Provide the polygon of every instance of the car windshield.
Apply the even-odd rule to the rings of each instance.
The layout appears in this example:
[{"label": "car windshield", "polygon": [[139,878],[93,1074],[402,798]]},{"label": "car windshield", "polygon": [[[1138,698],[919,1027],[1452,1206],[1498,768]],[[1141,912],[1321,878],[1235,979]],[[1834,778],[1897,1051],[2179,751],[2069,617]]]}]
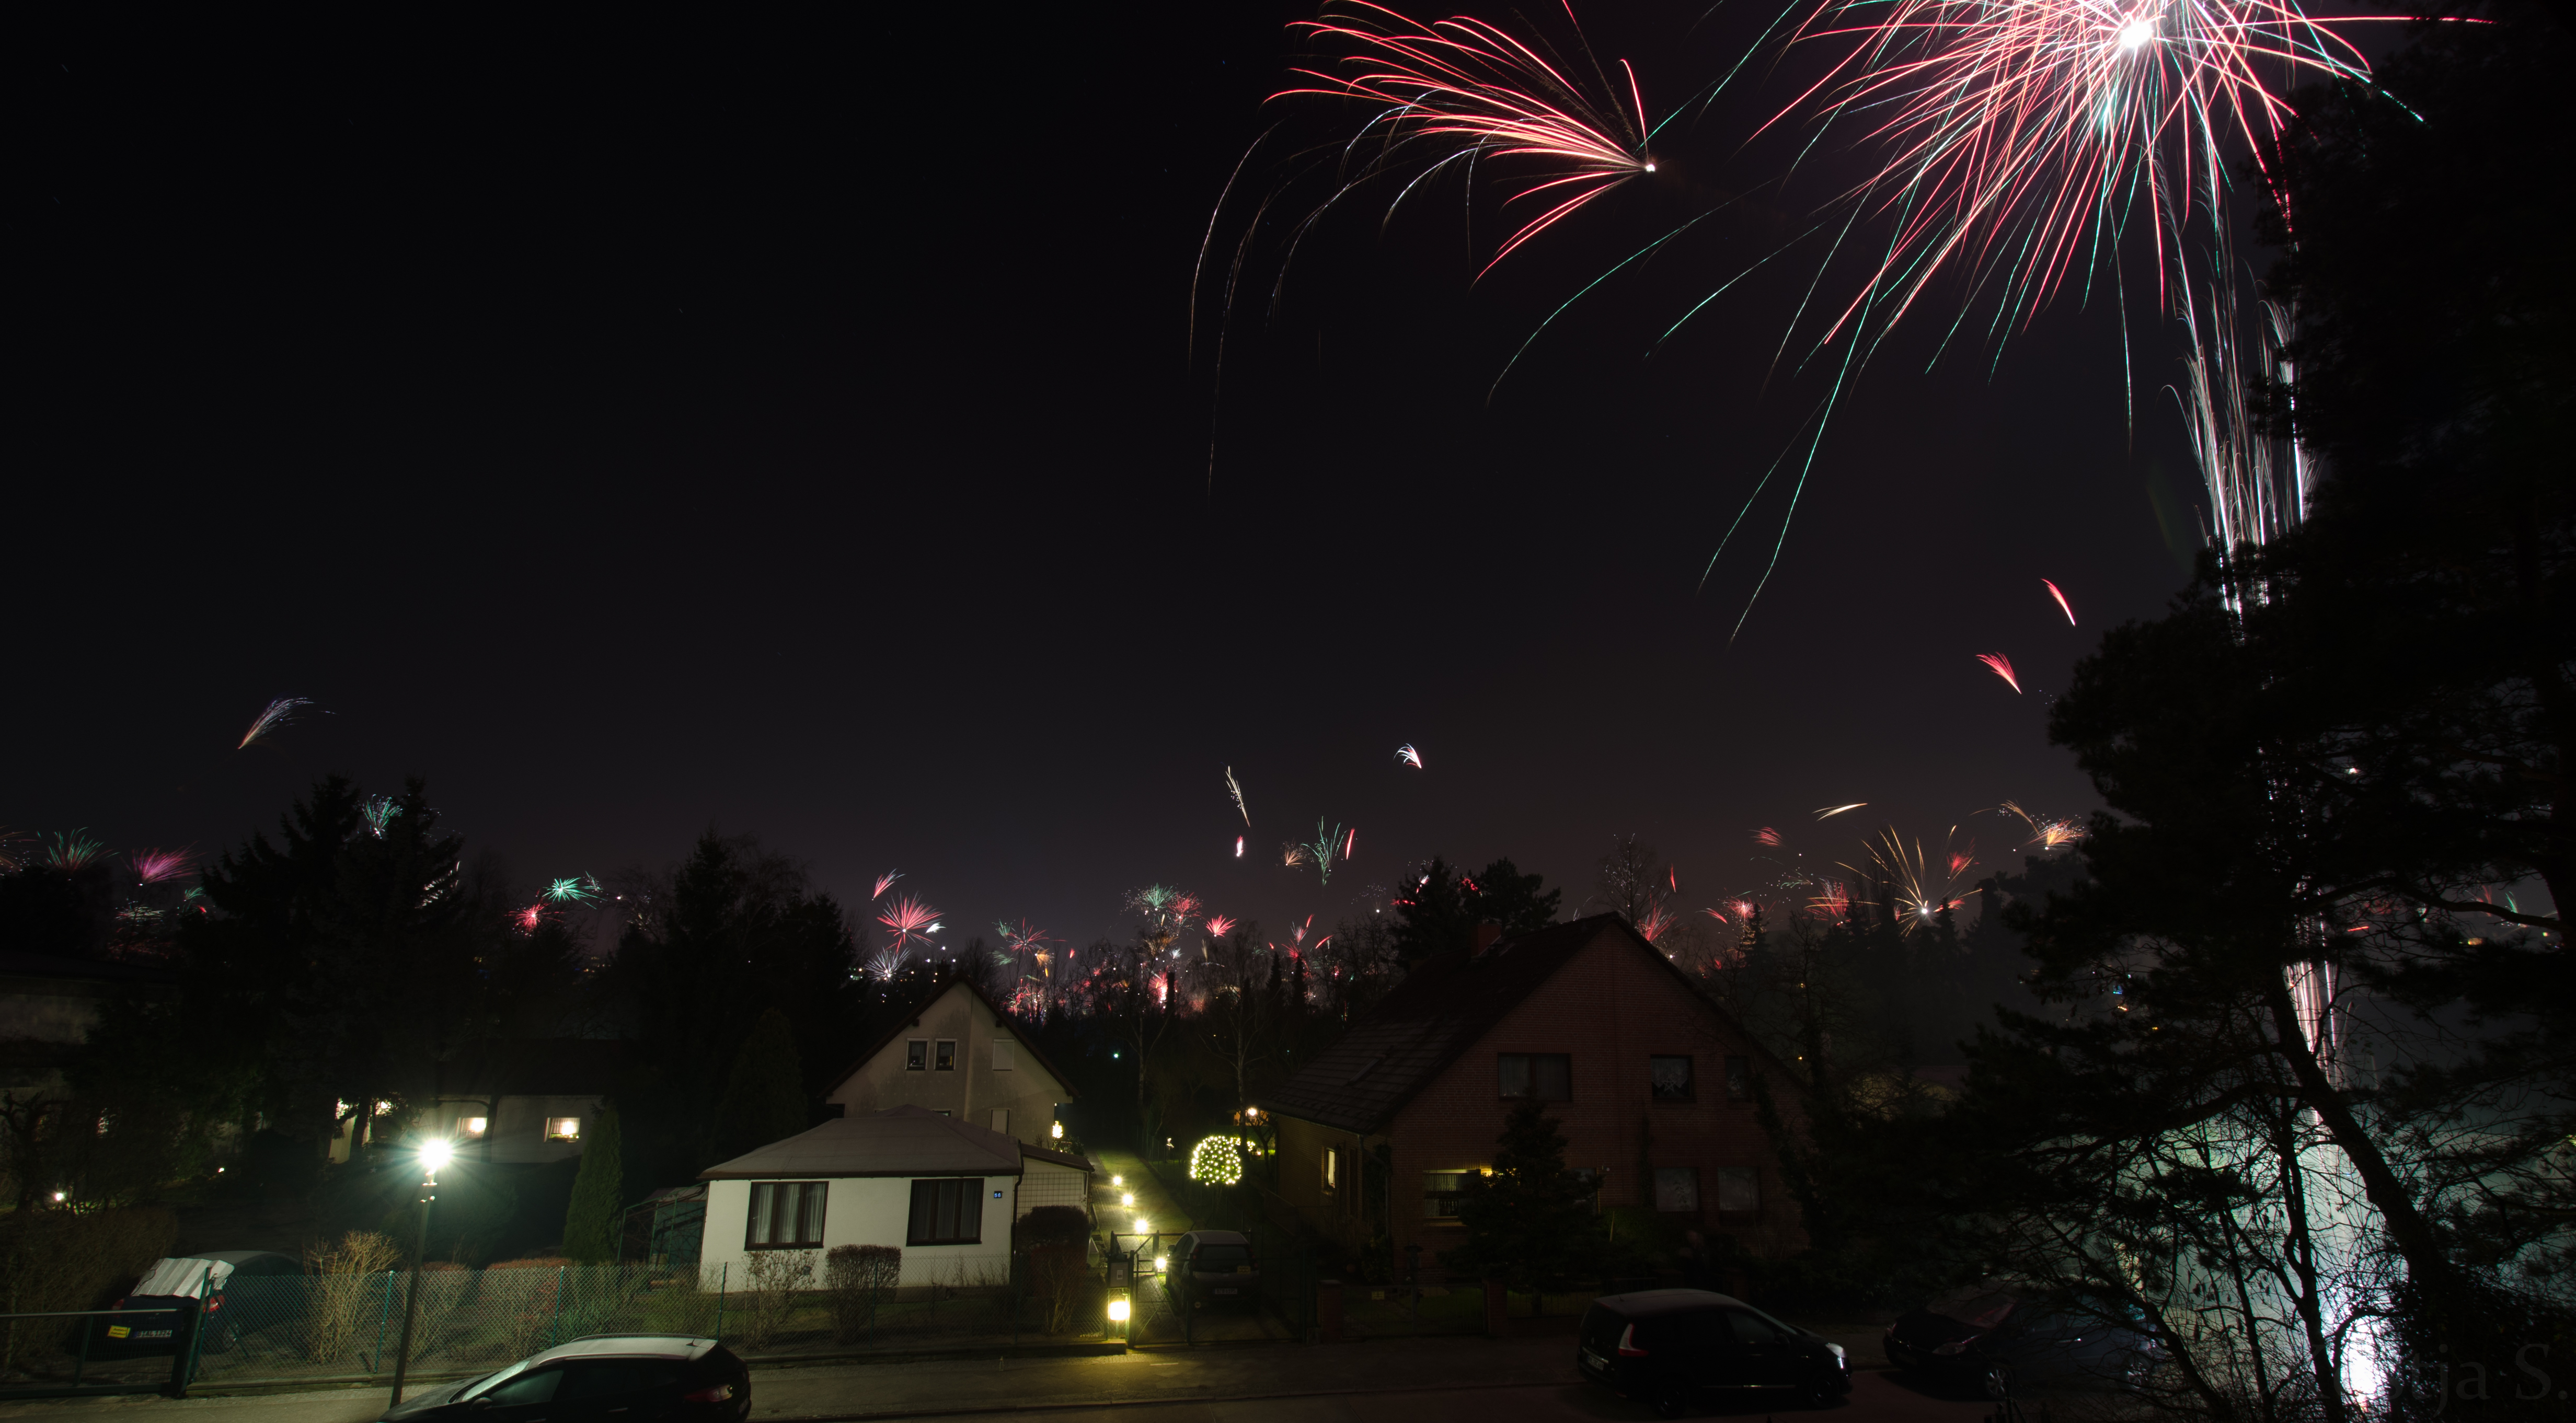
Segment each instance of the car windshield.
[{"label": "car windshield", "polygon": [[524,1359],[485,1376],[470,1381],[459,1388],[455,1396],[459,1400],[472,1399],[524,1372],[532,1365],[534,1359]]},{"label": "car windshield", "polygon": [[1193,1269],[1203,1271],[1230,1271],[1237,1267],[1251,1264],[1251,1256],[1247,1246],[1236,1244],[1210,1244],[1200,1246],[1192,1258]]},{"label": "car windshield", "polygon": [[2019,1301],[2009,1294],[1989,1291],[1962,1293],[1937,1300],[1926,1306],[1928,1312],[1982,1329],[1990,1329],[2001,1323]]}]

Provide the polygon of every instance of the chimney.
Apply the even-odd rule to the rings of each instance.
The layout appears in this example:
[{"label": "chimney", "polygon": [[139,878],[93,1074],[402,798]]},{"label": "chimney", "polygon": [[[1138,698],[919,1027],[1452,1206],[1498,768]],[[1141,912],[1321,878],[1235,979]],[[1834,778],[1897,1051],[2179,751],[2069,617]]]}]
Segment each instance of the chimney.
[{"label": "chimney", "polygon": [[1473,955],[1480,956],[1502,937],[1502,928],[1497,922],[1486,921],[1479,924],[1475,930],[1473,944]]}]

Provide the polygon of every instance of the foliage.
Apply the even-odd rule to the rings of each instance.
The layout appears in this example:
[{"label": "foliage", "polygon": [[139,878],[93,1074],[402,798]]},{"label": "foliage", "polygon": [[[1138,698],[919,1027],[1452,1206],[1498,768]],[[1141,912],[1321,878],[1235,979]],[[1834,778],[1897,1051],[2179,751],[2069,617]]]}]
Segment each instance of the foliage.
[{"label": "foliage", "polygon": [[1409,966],[1437,953],[1470,951],[1479,924],[1496,923],[1506,936],[1531,932],[1555,921],[1562,891],[1544,889],[1541,875],[1522,875],[1509,858],[1499,859],[1471,874],[1452,869],[1443,859],[1435,858],[1414,885],[1403,888],[1393,943],[1403,963]]},{"label": "foliage", "polygon": [[380,1232],[351,1231],[321,1249],[308,1251],[307,1263],[317,1271],[305,1335],[308,1355],[314,1363],[333,1363],[349,1356],[383,1311],[386,1272],[402,1265],[402,1250],[391,1237]]},{"label": "foliage", "polygon": [[765,1350],[776,1340],[796,1302],[796,1294],[806,1288],[814,1278],[817,1250],[766,1250],[753,1252],[744,1267],[740,1303],[740,1338],[747,1350]]},{"label": "foliage", "polygon": [[588,1265],[616,1261],[621,1251],[626,1198],[623,1171],[623,1136],[616,1108],[602,1104],[584,1142],[563,1231],[563,1250],[571,1261]]},{"label": "foliage", "polygon": [[[166,1209],[125,1208],[91,1211],[36,1209],[18,1211],[0,1222],[0,1314],[100,1309],[114,1290],[128,1284],[171,1249],[179,1232],[176,1217]],[[13,1368],[24,1350],[49,1346],[55,1331],[48,1320],[23,1325],[13,1322],[0,1332],[0,1369]]]},{"label": "foliage", "polygon": [[736,1055],[717,1109],[724,1134],[720,1151],[728,1158],[805,1131],[810,1121],[793,1027],[785,1013],[773,1008],[761,1015]]},{"label": "foliage", "polygon": [[1565,1166],[1566,1144],[1556,1124],[1536,1101],[1523,1101],[1508,1114],[1488,1171],[1467,1177],[1457,1212],[1468,1242],[1442,1258],[1454,1270],[1505,1280],[1513,1291],[1563,1290],[1590,1255],[1599,1229],[1592,1210],[1596,1187]]},{"label": "foliage", "polygon": [[874,1328],[881,1300],[891,1296],[900,1281],[902,1252],[899,1247],[876,1245],[843,1245],[825,1251],[823,1284],[837,1342],[852,1343]]}]

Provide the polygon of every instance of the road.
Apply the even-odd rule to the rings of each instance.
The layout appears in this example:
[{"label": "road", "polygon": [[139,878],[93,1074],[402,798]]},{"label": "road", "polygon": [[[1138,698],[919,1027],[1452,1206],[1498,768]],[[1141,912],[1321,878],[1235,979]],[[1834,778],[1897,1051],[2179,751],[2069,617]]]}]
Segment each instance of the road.
[{"label": "road", "polygon": [[[913,1363],[765,1368],[754,1371],[755,1420],[788,1423],[946,1416],[1072,1423],[1133,1419],[1141,1423],[1437,1423],[1498,1418],[1644,1420],[1648,1410],[1575,1381],[1566,1344],[1547,1340],[1440,1339],[1393,1343],[1158,1350],[1095,1358],[946,1360]],[[196,1398],[178,1402],[151,1397],[0,1404],[0,1423],[365,1423],[382,1412],[387,1393],[371,1389]],[[1834,1423],[1980,1423],[1990,1410],[1982,1402],[1928,1397],[1889,1374],[1863,1372],[1849,1401],[1809,1416]],[[1776,1410],[1755,1406],[1736,1416],[1761,1419]],[[1802,1416],[1783,1405],[1782,1418]]]}]

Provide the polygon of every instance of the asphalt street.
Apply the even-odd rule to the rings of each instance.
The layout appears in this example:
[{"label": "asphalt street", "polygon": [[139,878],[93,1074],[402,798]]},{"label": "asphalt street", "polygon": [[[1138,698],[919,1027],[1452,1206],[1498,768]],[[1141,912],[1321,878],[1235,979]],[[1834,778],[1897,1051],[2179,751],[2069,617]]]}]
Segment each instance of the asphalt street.
[{"label": "asphalt street", "polygon": [[[1129,1416],[1150,1423],[1193,1423],[1205,1419],[1292,1423],[1323,1419],[1399,1423],[1439,1423],[1448,1419],[1646,1419],[1649,1411],[1576,1381],[1567,1344],[1546,1340],[1445,1339],[1367,1344],[1154,1350],[1107,1357],[1059,1359],[939,1359],[906,1364],[826,1365],[755,1370],[753,1388],[757,1420],[861,1420],[948,1416],[1071,1422]],[[0,1423],[364,1423],[386,1407],[385,1390],[341,1390],[169,1399],[149,1397],[0,1404]],[[1927,1395],[1891,1373],[1862,1372],[1850,1400],[1813,1416],[1841,1423],[1978,1423],[1990,1410],[1982,1401]],[[1754,1404],[1736,1417],[1799,1416],[1784,1400],[1778,1409]]]}]

